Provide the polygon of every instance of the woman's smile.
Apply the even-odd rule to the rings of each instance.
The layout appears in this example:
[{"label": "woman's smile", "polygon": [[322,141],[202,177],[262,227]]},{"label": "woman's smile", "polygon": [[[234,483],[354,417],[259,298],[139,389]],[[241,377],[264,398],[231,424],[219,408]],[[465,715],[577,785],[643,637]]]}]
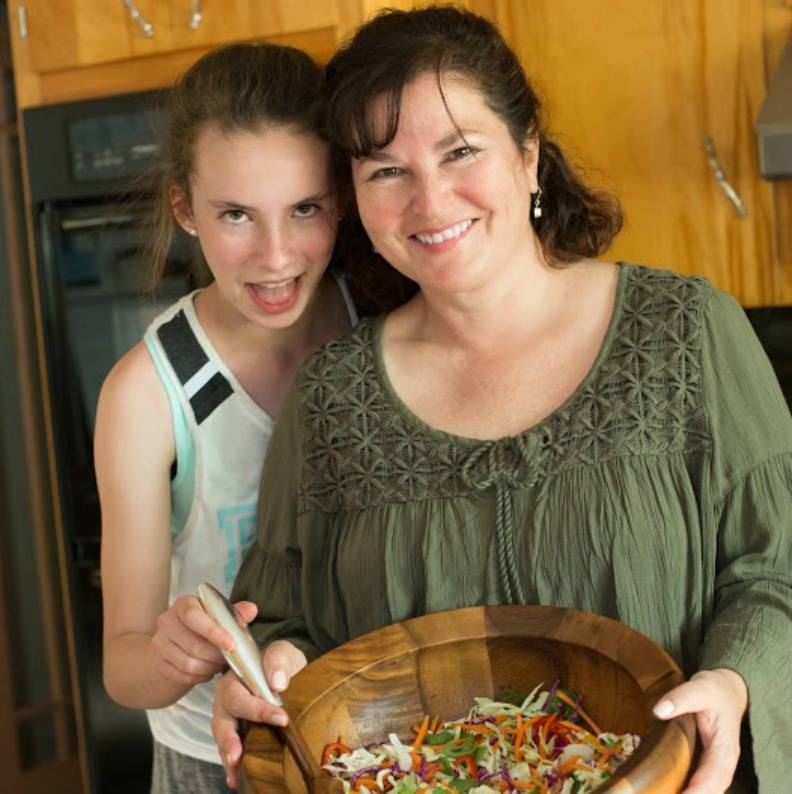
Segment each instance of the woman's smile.
[{"label": "woman's smile", "polygon": [[439,252],[448,250],[453,247],[464,238],[472,226],[476,219],[470,219],[442,228],[434,230],[428,230],[417,233],[411,236],[423,246],[434,252]]}]

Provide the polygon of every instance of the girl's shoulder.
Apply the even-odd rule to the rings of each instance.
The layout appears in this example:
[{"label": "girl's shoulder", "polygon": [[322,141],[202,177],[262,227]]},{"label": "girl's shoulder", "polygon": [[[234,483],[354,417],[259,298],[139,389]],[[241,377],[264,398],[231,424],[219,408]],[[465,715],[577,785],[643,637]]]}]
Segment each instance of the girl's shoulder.
[{"label": "girl's shoulder", "polygon": [[97,412],[98,420],[110,418],[114,420],[123,421],[131,415],[141,413],[147,416],[154,425],[170,420],[170,409],[166,393],[153,361],[144,342],[140,341],[119,359],[107,375],[100,390]]}]

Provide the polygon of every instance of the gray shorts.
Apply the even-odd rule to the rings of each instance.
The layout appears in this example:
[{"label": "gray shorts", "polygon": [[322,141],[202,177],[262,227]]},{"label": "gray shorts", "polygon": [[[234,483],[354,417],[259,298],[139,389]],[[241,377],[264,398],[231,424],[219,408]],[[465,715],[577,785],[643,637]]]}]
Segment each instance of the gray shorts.
[{"label": "gray shorts", "polygon": [[157,742],[154,742],[151,794],[234,794],[226,783],[224,769],[221,765],[194,758],[180,753]]}]

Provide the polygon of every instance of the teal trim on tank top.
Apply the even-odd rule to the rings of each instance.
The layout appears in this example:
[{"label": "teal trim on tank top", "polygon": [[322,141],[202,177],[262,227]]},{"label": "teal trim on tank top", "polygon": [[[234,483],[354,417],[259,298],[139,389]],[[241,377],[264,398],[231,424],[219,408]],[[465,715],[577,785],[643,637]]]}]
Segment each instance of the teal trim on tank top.
[{"label": "teal trim on tank top", "polygon": [[159,348],[148,331],[144,336],[144,342],[165,388],[170,406],[175,440],[177,471],[175,478],[171,482],[171,529],[172,539],[176,538],[185,527],[190,513],[194,494],[195,480],[195,454],[194,443],[182,405],[168,369],[165,364]]}]

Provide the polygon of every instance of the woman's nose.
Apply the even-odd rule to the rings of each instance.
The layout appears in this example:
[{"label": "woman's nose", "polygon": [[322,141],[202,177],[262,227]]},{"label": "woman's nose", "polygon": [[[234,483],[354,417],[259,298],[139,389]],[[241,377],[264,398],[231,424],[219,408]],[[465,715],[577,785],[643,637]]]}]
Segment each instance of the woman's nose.
[{"label": "woman's nose", "polygon": [[417,215],[428,220],[441,219],[445,198],[449,187],[441,175],[432,173],[415,176],[412,200],[412,208]]}]

